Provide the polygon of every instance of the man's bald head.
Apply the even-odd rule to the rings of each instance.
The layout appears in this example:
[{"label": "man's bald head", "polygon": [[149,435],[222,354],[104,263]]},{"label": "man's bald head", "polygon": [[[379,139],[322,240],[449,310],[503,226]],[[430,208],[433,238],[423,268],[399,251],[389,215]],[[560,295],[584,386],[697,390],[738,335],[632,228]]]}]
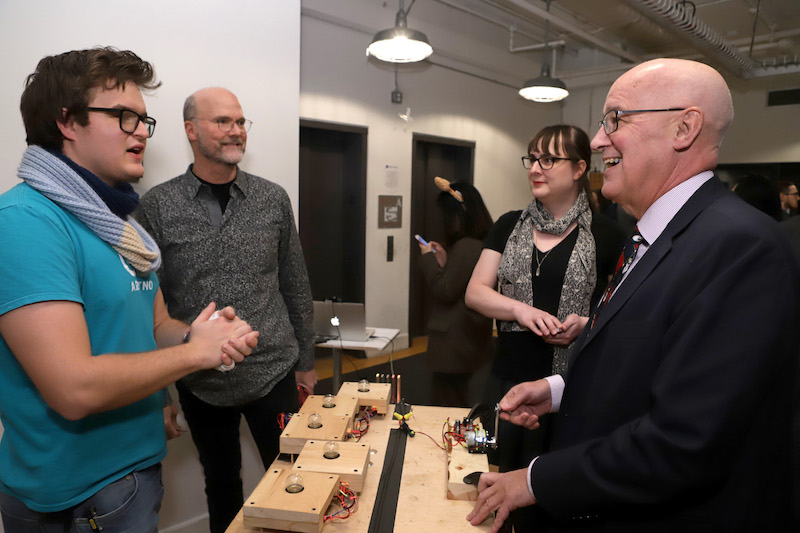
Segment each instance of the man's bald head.
[{"label": "man's bald head", "polygon": [[640,94],[643,108],[652,108],[649,106],[662,106],[666,101],[674,102],[674,107],[683,107],[696,106],[702,109],[704,116],[704,126],[701,139],[718,149],[733,119],[734,114],[732,101],[729,89],[723,77],[713,68],[700,62],[678,59],[663,58],[644,62],[628,71],[619,78],[612,87],[622,85]]},{"label": "man's bald head", "polygon": [[221,99],[225,99],[235,101],[237,106],[239,103],[237,97],[230,91],[224,88],[218,87],[207,87],[199,90],[189,96],[185,101],[183,109],[183,117],[184,121],[191,120],[197,117],[198,109],[198,105],[202,106]]},{"label": "man's bald head", "polygon": [[722,76],[713,68],[698,62],[676,59],[657,59],[637,65],[616,80],[609,91],[604,107],[604,123],[591,143],[594,150],[601,151],[606,168],[603,194],[623,206],[630,213],[639,218],[657,199],[677,185],[699,173],[716,168],[721,142],[733,119],[733,107],[730,92]]},{"label": "man's bald head", "polygon": [[220,87],[208,87],[197,91],[187,98],[184,105],[184,127],[195,157],[194,168],[195,173],[202,173],[206,181],[216,182],[222,180],[226,182],[234,178],[237,165],[242,159],[245,152],[247,137],[250,121],[245,118],[240,104],[235,94],[228,90]]}]

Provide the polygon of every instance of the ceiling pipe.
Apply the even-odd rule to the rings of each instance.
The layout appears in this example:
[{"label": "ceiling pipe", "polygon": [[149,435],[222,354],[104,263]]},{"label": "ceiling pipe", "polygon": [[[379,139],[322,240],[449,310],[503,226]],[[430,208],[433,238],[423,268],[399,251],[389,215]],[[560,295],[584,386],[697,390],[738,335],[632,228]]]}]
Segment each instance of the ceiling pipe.
[{"label": "ceiling pipe", "polygon": [[[514,47],[514,38],[515,34],[519,34],[534,40],[539,39],[528,33],[506,23],[492,18],[486,15],[447,0],[434,0],[451,8],[465,13],[508,30],[510,35],[509,40],[509,52],[513,53],[529,51],[534,51],[543,49],[546,45],[543,43],[533,45]],[[549,47],[561,47],[566,46],[566,41],[562,40],[558,40],[549,42]]]},{"label": "ceiling pipe", "polygon": [[543,43],[532,45],[514,47],[514,41],[515,29],[510,27],[509,52],[514,53],[520,52],[541,50],[547,47],[554,48],[566,46],[565,40],[550,41],[549,43]]},{"label": "ceiling pipe", "polygon": [[739,52],[737,48],[702,21],[681,7],[677,1],[673,0],[621,0],[638,11],[657,24],[688,39],[694,46],[711,59],[717,62],[741,78],[747,78],[755,68],[756,64],[753,60]]},{"label": "ceiling pipe", "polygon": [[599,48],[615,56],[634,63],[640,63],[643,57],[631,53],[618,46],[613,45],[583,30],[576,25],[565,21],[551,14],[544,9],[531,4],[524,0],[504,0],[506,4],[513,5],[515,9],[528,15],[541,19],[549,21],[555,27],[565,33],[569,33],[576,38],[587,43],[593,44]]}]

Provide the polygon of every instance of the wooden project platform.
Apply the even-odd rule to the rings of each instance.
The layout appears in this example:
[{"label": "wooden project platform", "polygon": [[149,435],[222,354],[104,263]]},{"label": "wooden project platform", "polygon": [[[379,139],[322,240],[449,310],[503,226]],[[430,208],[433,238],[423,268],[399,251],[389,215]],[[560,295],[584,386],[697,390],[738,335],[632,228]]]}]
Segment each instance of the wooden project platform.
[{"label": "wooden project platform", "polygon": [[386,414],[389,410],[391,387],[391,383],[380,383],[370,382],[370,390],[365,392],[359,391],[359,383],[355,382],[344,382],[339,390],[338,395],[354,396],[358,398],[359,406],[369,406],[377,408],[377,414]]},{"label": "wooden project platform", "polygon": [[309,472],[302,474],[304,487],[301,492],[293,493],[286,492],[286,479],[293,471],[273,468],[269,470],[245,503],[242,512],[244,526],[258,528],[277,528],[283,530],[308,533],[317,533],[322,530],[324,514],[338,486],[338,475]]},{"label": "wooden project platform", "polygon": [[304,413],[294,414],[284,429],[279,439],[280,452],[287,454],[299,454],[307,440],[336,441],[343,441],[346,437],[346,433],[352,422],[352,417],[328,415],[324,413],[318,413],[322,418],[322,426],[318,428],[312,428],[308,426],[308,415]]},{"label": "wooden project platform", "polygon": [[[448,470],[447,453],[422,433],[426,433],[440,443],[443,423],[448,416],[451,420],[464,418],[470,410],[463,408],[447,408],[424,406],[415,406],[413,410],[414,416],[407,422],[417,433],[413,439],[408,437],[394,527],[394,533],[434,532],[439,533],[476,533],[488,531],[492,521],[491,517],[480,526],[471,527],[465,518],[473,507],[473,502],[447,499]],[[374,451],[370,454],[369,465],[363,490],[359,495],[358,511],[345,520],[332,520],[324,523],[322,533],[367,533],[372,515],[383,466],[390,429],[398,427],[397,421],[388,415],[372,417],[369,431],[359,442],[369,444]],[[229,527],[226,533],[252,533],[277,530],[252,529],[244,525],[241,511]],[[338,510],[338,506],[332,506],[325,512],[329,513]]]},{"label": "wooden project platform", "polygon": [[451,454],[448,469],[448,484],[447,495],[448,499],[473,501],[477,500],[478,495],[478,491],[476,486],[464,483],[463,478],[468,474],[475,472],[489,472],[489,468],[488,459],[486,454],[470,454],[465,447],[459,446],[453,448]]},{"label": "wooden project platform", "polygon": [[341,482],[346,482],[352,490],[359,492],[363,491],[364,482],[368,468],[370,447],[365,442],[339,442],[339,457],[332,459],[324,458],[324,448],[327,441],[307,441],[291,469],[302,473],[307,471],[334,474],[338,475]]},{"label": "wooden project platform", "polygon": [[346,395],[340,394],[334,397],[335,406],[331,407],[324,407],[325,395],[312,395],[308,396],[303,404],[300,408],[298,413],[305,413],[306,418],[309,414],[318,413],[325,415],[340,416],[354,418],[359,408],[359,403],[358,398],[353,395]]}]

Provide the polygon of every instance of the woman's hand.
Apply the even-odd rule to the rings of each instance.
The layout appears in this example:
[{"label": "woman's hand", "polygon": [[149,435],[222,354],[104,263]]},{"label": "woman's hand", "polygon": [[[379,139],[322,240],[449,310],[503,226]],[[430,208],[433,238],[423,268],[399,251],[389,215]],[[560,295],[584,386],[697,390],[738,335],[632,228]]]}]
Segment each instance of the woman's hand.
[{"label": "woman's hand", "polygon": [[555,335],[543,338],[545,341],[554,345],[565,346],[571,344],[580,334],[588,321],[588,317],[582,317],[576,314],[571,314],[565,318],[562,324],[563,331]]},{"label": "woman's hand", "polygon": [[550,336],[555,336],[563,331],[564,327],[558,318],[540,309],[519,302],[514,311],[514,318],[521,326],[526,327],[538,335],[546,339]]},{"label": "woman's hand", "polygon": [[427,253],[434,253],[438,263],[441,268],[445,267],[447,260],[447,254],[444,248],[438,242],[434,241],[430,241],[427,246],[419,242],[420,251],[423,255]]},{"label": "woman's hand", "polygon": [[437,242],[431,240],[430,244],[432,248],[438,263],[441,268],[444,268],[447,262],[447,253],[444,247]]}]

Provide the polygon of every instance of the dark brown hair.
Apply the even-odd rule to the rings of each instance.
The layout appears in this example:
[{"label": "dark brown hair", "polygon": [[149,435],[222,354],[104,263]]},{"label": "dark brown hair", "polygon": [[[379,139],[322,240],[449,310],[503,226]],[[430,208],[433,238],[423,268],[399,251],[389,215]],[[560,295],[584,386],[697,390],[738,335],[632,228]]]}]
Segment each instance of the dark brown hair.
[{"label": "dark brown hair", "polygon": [[27,77],[20,104],[20,108],[26,132],[27,145],[36,145],[53,150],[61,150],[64,139],[57,125],[58,121],[73,117],[81,126],[88,123],[88,105],[91,90],[102,86],[107,89],[125,88],[127,83],[135,83],[140,89],[153,90],[162,84],[156,80],[153,66],[130,51],[121,51],[111,47],[99,47],[91,49],[74,51],[46,57],[40,60],[34,72]]},{"label": "dark brown hair", "polygon": [[461,238],[470,237],[478,239],[482,241],[486,236],[493,225],[493,221],[478,190],[471,184],[464,182],[452,182],[450,188],[461,193],[463,199],[463,203],[454,198],[449,192],[445,191],[440,192],[437,198],[437,204],[443,216],[445,232],[445,246],[450,247]]},{"label": "dark brown hair", "polygon": [[540,152],[555,156],[559,154],[549,154],[551,142],[556,150],[561,152],[575,163],[582,160],[586,163],[585,170],[578,180],[579,187],[586,193],[589,204],[595,210],[594,203],[592,199],[590,183],[588,173],[591,166],[591,150],[589,138],[585,131],[572,125],[552,125],[544,128],[532,137],[528,144],[528,154],[535,149]]}]

